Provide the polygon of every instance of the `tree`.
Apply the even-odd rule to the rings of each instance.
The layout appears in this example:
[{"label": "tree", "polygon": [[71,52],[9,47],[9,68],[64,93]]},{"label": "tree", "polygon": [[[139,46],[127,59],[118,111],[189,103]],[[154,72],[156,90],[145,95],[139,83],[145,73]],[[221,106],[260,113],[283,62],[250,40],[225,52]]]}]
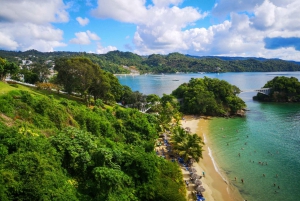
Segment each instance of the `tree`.
[{"label": "tree", "polygon": [[12,75],[16,74],[19,70],[19,66],[18,66],[14,63],[13,62],[9,62],[5,59],[2,59],[0,56],[0,80],[3,81],[4,81],[6,77],[8,74]]},{"label": "tree", "polygon": [[171,139],[174,144],[174,150],[186,161],[191,158],[195,159],[198,162],[201,157],[202,159],[202,147],[204,144],[201,137],[200,137],[196,134],[190,134],[190,133],[179,126],[176,126],[173,131],[173,133],[171,137]]},{"label": "tree", "polygon": [[237,111],[242,109],[246,106],[243,100],[239,98],[236,94],[240,91],[236,86],[232,85],[225,81],[221,80],[204,77],[203,79],[197,78],[198,79],[193,78],[187,83],[182,84],[176,89],[172,93],[175,97],[181,100],[180,111],[190,114],[203,115],[221,116],[228,115],[236,115]]},{"label": "tree", "polygon": [[50,76],[50,71],[47,65],[43,63],[43,64],[38,63],[34,63],[33,65],[32,63],[32,72],[33,72],[38,75],[39,82],[46,82],[48,79],[49,74]]}]

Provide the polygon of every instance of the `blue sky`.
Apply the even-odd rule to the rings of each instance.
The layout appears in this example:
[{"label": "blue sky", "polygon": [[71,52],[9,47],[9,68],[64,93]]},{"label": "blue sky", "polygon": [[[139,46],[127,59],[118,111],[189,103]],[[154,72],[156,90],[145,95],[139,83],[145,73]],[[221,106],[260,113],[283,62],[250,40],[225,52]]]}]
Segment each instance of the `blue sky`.
[{"label": "blue sky", "polygon": [[0,49],[22,51],[33,49],[45,52],[52,51],[82,51],[102,54],[112,50],[129,51],[142,55],[159,54],[167,54],[173,52],[201,56],[210,55],[256,57],[275,58],[300,61],[300,0],[179,0],[51,0],[44,1],[38,0],[1,0],[0,21]]}]

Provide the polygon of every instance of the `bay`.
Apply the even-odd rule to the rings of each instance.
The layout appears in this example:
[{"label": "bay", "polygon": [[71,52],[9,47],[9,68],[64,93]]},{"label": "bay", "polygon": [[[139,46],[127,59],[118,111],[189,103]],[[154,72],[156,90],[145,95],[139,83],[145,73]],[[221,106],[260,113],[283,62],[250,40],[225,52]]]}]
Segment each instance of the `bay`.
[{"label": "bay", "polygon": [[[212,154],[216,161],[221,171],[231,184],[237,187],[240,192],[245,199],[262,201],[269,200],[286,200],[290,201],[299,200],[300,194],[300,104],[276,103],[262,103],[251,100],[256,92],[246,92],[239,95],[246,103],[249,110],[245,118],[214,118],[210,124],[210,139],[212,146]],[[188,81],[192,78],[201,78],[205,76],[225,80],[237,86],[243,91],[247,91],[261,88],[268,81],[277,76],[297,77],[300,81],[300,72],[264,72],[262,73],[232,73],[210,74],[190,73],[192,74],[180,74],[125,76],[118,76],[119,81],[123,84],[128,86],[134,91],[139,91],[145,94],[156,94],[160,96],[164,93],[169,94],[181,84]],[[239,181],[244,178],[244,185]]]}]

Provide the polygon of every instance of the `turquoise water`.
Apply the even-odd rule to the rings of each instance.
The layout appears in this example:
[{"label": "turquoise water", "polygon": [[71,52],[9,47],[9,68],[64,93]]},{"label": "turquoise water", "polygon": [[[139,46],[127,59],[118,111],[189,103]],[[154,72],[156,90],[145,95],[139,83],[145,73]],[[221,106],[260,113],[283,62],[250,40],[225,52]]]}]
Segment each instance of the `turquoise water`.
[{"label": "turquoise water", "polygon": [[[233,118],[229,119],[219,118],[214,118],[210,123],[210,141],[212,145],[213,155],[223,174],[225,174],[231,184],[237,187],[244,198],[248,200],[266,201],[273,200],[278,200],[293,201],[300,200],[300,104],[291,104],[261,103],[252,101],[252,97],[255,93],[251,92],[249,93],[241,93],[240,96],[246,103],[249,110],[245,118]],[[164,93],[168,94],[179,86],[182,82],[188,82],[191,77],[197,78],[205,76],[215,78],[223,79],[237,86],[244,91],[261,88],[269,80],[276,76],[292,76],[297,77],[300,81],[300,72],[277,72],[275,73],[235,73],[213,74],[187,74],[134,76],[128,76],[119,78],[120,82],[132,88],[146,94],[154,93],[161,96]],[[244,185],[240,180],[244,179]],[[233,181],[236,176],[237,181]]]}]

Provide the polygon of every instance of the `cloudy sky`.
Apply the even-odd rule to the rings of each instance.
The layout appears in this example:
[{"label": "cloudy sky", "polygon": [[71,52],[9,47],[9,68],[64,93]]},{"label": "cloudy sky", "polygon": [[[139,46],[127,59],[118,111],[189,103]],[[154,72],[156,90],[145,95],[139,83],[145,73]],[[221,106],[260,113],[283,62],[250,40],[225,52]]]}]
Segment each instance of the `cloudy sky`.
[{"label": "cloudy sky", "polygon": [[1,5],[0,14],[0,49],[22,51],[33,49],[45,52],[52,51],[82,51],[102,54],[112,50],[129,51],[142,55],[156,54],[167,54],[171,52],[177,52],[199,56],[208,55],[239,56],[254,57],[277,58],[300,61],[300,0],[295,0],[0,0]]}]

